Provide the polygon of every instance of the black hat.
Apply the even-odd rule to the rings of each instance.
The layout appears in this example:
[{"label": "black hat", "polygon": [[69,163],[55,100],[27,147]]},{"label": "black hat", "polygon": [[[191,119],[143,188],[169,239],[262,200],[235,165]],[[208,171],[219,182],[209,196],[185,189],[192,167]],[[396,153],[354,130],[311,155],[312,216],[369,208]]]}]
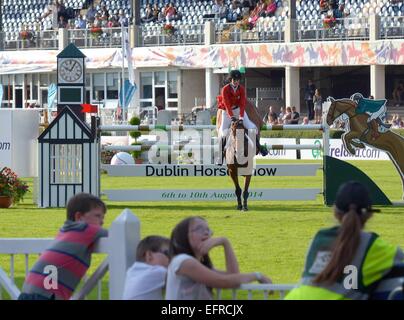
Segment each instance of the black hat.
[{"label": "black hat", "polygon": [[229,77],[230,79],[239,80],[241,80],[242,76],[241,72],[238,70],[232,70],[231,72],[230,70]]},{"label": "black hat", "polygon": [[338,190],[336,195],[335,206],[341,211],[345,213],[349,211],[351,205],[356,205],[358,214],[362,212],[361,208],[362,209],[366,209],[367,212],[372,212],[371,204],[372,205],[368,189],[362,184],[358,182],[354,181],[350,181],[340,186]]}]

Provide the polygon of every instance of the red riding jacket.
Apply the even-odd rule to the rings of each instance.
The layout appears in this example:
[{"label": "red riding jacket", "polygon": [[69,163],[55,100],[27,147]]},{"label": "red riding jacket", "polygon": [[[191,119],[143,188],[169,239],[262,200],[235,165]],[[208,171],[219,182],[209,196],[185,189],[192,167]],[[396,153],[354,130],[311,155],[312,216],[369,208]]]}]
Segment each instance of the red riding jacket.
[{"label": "red riding jacket", "polygon": [[232,84],[227,84],[222,88],[222,92],[221,96],[218,96],[218,109],[226,110],[227,114],[231,117],[233,116],[233,110],[232,112],[233,107],[238,106],[240,109],[240,118],[244,117],[245,108],[246,104],[246,99],[245,88],[240,84],[235,91],[231,85]]}]

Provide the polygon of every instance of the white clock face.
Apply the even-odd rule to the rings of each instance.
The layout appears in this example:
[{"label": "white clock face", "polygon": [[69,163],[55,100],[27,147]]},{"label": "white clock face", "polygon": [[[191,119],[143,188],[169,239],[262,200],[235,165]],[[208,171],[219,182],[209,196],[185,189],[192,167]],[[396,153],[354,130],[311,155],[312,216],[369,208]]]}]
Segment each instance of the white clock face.
[{"label": "white clock face", "polygon": [[83,81],[83,72],[82,59],[70,58],[69,59],[65,59],[60,62],[59,67],[59,83],[82,83]]}]

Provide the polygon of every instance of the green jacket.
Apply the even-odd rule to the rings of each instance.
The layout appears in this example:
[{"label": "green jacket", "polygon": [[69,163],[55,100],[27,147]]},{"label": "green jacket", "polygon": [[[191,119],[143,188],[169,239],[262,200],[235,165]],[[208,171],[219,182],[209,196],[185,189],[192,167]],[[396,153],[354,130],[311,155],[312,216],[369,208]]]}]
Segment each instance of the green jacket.
[{"label": "green jacket", "polygon": [[[401,269],[401,276],[404,277],[404,254],[401,249],[386,242],[379,238],[377,234],[373,233],[361,232],[360,239],[360,243],[356,253],[351,263],[357,269],[357,289],[351,289],[346,283],[350,274],[345,274],[335,283],[329,286],[323,285],[313,284],[312,281],[324,268],[327,264],[331,255],[331,248],[338,234],[339,226],[331,228],[320,230],[313,240],[307,255],[305,266],[300,285],[288,294],[285,299],[290,300],[323,300],[362,299],[369,299],[377,289],[380,281],[390,274],[393,269],[398,265]],[[396,282],[390,284],[396,286]]]}]

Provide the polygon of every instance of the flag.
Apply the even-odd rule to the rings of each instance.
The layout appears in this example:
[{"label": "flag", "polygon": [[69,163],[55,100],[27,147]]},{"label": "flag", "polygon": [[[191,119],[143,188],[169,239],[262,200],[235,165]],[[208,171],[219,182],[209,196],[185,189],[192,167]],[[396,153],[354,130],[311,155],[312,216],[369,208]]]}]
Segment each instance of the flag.
[{"label": "flag", "polygon": [[[123,109],[126,109],[129,105],[132,99],[137,88],[136,84],[133,84],[129,81],[131,80],[126,79],[124,84],[124,88],[120,90],[119,99],[119,105],[122,106]],[[125,94],[124,99],[123,96],[123,91]]]},{"label": "flag", "polygon": [[82,109],[81,112],[82,113],[98,113],[98,107],[97,105],[85,104],[81,104]]},{"label": "flag", "polygon": [[57,88],[56,84],[53,83],[49,85],[48,90],[48,100],[47,98],[48,109],[52,109],[52,107],[55,101],[57,92]]},{"label": "flag", "polygon": [[123,48],[122,46],[123,54],[123,59],[125,59],[128,67],[129,80],[133,86],[134,82],[135,84],[134,78],[134,74],[132,62],[132,52],[129,41],[129,36],[128,31],[129,33],[129,28],[126,28],[122,27],[123,43]]}]

